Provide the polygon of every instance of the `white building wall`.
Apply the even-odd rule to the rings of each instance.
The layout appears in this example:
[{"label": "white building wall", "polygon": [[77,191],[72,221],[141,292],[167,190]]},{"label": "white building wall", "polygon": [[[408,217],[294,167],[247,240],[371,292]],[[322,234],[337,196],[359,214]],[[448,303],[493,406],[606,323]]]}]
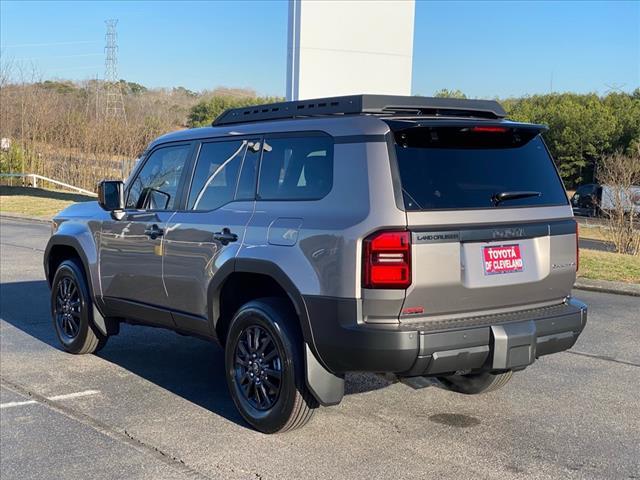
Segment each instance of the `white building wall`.
[{"label": "white building wall", "polygon": [[414,0],[383,1],[379,0],[290,0],[289,11],[288,65],[287,76],[287,98],[291,100],[364,93],[411,95],[414,17],[415,5]]}]

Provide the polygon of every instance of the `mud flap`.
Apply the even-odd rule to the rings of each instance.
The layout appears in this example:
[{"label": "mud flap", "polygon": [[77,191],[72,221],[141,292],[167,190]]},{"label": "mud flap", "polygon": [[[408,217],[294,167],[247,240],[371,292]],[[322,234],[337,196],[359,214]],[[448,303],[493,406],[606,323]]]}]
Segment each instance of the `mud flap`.
[{"label": "mud flap", "polygon": [[93,305],[93,323],[98,329],[103,336],[107,336],[108,332],[106,323],[104,318],[99,311],[95,305]]},{"label": "mud flap", "polygon": [[313,395],[322,406],[336,405],[341,401],[344,395],[344,377],[338,376],[326,370],[319,362],[311,351],[308,345],[305,343],[306,384]]},{"label": "mud flap", "polygon": [[93,316],[92,321],[93,325],[97,328],[102,335],[106,337],[116,335],[119,333],[119,328],[120,324],[117,320],[110,318],[105,318],[100,312],[96,305],[94,303],[93,308]]}]

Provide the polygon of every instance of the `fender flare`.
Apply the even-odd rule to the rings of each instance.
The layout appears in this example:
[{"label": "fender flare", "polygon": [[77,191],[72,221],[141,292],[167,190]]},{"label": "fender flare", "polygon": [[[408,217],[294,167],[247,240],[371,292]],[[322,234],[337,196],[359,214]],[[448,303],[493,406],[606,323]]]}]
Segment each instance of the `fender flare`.
[{"label": "fender flare", "polygon": [[88,260],[86,254],[79,241],[74,236],[63,234],[54,234],[49,240],[45,249],[43,259],[45,275],[51,287],[50,275],[49,268],[49,262],[51,251],[58,246],[63,246],[73,248],[82,262],[92,298],[95,300],[96,295],[94,290],[90,273]]},{"label": "fender flare", "polygon": [[344,394],[344,377],[336,375],[328,369],[317,352],[310,323],[308,310],[302,295],[287,274],[276,264],[271,261],[236,257],[222,265],[215,275],[208,288],[209,310],[211,324],[214,332],[219,314],[219,294],[226,280],[233,272],[259,274],[271,277],[286,293],[293,305],[299,320],[305,346],[304,354],[305,360],[306,383],[314,397],[324,406],[334,405],[340,402]]},{"label": "fender flare", "polygon": [[110,325],[108,320],[103,316],[100,306],[101,305],[100,298],[95,291],[88,259],[85,251],[76,237],[72,235],[56,233],[52,235],[47,244],[43,257],[45,276],[50,287],[53,273],[49,271],[49,263],[51,251],[58,246],[65,246],[73,249],[82,263],[93,307],[92,320],[95,326],[99,329],[102,334],[106,336],[111,332],[117,331],[116,327]]},{"label": "fender flare", "polygon": [[219,298],[220,292],[227,278],[233,273],[253,273],[268,276],[278,283],[287,294],[293,305],[300,320],[300,324],[305,342],[309,344],[316,355],[315,346],[309,320],[309,316],[304,299],[292,281],[279,266],[272,262],[264,260],[240,258],[236,257],[224,263],[217,271],[209,285],[208,290],[210,321],[214,332],[220,313]]}]

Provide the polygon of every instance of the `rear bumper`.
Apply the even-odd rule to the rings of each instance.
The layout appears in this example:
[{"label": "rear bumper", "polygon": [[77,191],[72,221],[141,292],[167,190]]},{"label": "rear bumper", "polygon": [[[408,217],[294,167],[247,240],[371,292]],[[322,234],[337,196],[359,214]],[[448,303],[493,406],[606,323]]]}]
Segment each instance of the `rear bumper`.
[{"label": "rear bumper", "polygon": [[534,362],[536,358],[571,348],[586,325],[587,317],[587,305],[571,297],[562,305],[497,315],[463,319],[464,327],[458,321],[455,328],[434,330],[434,324],[369,325],[357,320],[361,317],[357,300],[322,297],[305,297],[316,354],[329,371],[337,374],[354,371],[390,372],[405,376],[428,375],[439,375],[464,371],[521,369]]}]

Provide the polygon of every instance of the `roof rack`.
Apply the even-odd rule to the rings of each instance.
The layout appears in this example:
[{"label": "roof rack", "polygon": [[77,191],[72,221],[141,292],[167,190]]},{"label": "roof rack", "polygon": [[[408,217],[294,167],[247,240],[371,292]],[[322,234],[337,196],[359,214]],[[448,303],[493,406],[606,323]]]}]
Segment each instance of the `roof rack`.
[{"label": "roof rack", "polygon": [[418,116],[422,115],[437,116],[453,116],[474,117],[498,119],[506,117],[506,113],[502,107],[497,101],[489,100],[482,100],[404,96],[374,95],[366,94],[283,102],[230,109],[226,110],[212,122],[213,126],[281,119],[288,119],[300,117],[354,114],[364,114]]}]

